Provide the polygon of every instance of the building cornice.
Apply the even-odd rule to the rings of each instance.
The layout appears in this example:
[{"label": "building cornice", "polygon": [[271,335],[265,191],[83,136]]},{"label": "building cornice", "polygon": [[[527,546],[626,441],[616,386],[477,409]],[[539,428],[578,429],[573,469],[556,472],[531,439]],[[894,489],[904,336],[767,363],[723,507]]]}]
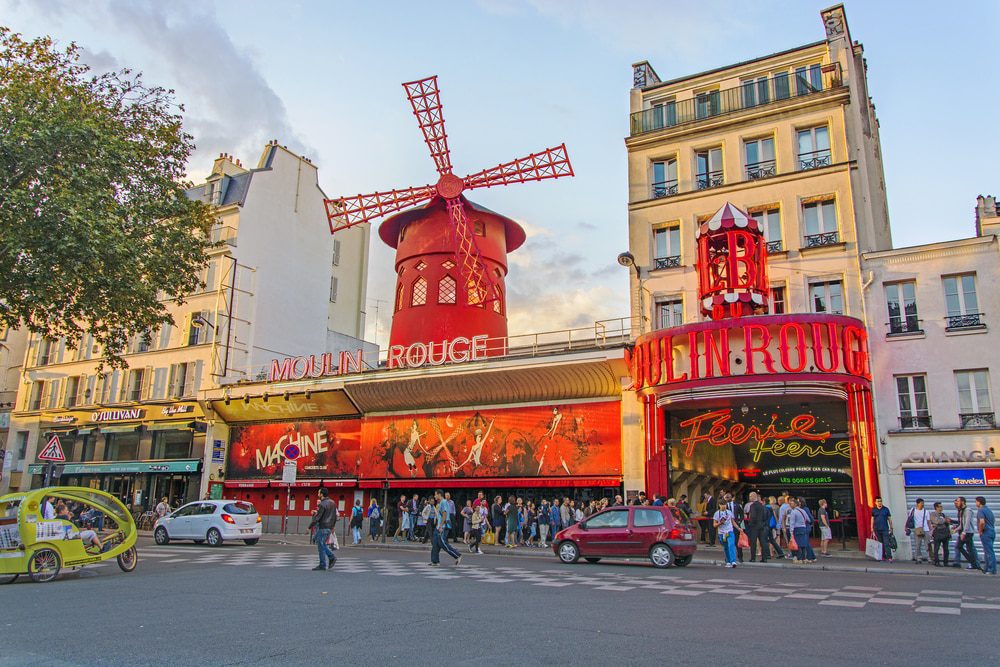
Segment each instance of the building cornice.
[{"label": "building cornice", "polygon": [[914,246],[866,253],[862,255],[864,261],[874,266],[884,266],[904,264],[932,259],[980,254],[991,252],[996,252],[997,238],[994,234],[988,236],[954,240],[918,246]]}]

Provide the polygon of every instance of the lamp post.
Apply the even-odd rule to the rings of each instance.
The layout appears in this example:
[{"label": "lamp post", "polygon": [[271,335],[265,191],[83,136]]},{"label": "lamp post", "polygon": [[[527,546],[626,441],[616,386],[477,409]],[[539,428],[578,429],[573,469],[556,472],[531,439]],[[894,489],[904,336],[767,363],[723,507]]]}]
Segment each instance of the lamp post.
[{"label": "lamp post", "polygon": [[627,268],[634,268],[638,285],[639,317],[639,335],[643,334],[645,331],[644,323],[646,319],[646,315],[643,294],[643,280],[641,274],[641,270],[631,252],[626,251],[618,255],[617,260],[620,265]]}]

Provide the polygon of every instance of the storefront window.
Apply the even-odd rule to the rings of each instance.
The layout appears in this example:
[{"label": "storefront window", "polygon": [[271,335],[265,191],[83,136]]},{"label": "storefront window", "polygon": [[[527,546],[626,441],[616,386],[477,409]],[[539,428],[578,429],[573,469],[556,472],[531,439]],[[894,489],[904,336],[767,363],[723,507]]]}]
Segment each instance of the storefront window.
[{"label": "storefront window", "polygon": [[190,458],[193,436],[192,431],[174,430],[154,432],[153,436],[152,459],[171,459]]},{"label": "storefront window", "polygon": [[122,460],[136,460],[138,456],[139,441],[140,437],[138,432],[131,433],[109,434],[105,435],[106,440],[105,455],[105,460],[109,461]]}]

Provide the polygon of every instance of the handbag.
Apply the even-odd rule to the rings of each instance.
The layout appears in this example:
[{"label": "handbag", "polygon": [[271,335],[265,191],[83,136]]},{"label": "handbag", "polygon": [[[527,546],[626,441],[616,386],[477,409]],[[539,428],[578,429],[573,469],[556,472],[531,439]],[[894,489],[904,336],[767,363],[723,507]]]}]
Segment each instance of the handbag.
[{"label": "handbag", "polygon": [[788,544],[788,549],[793,552],[798,551],[799,547],[794,537],[795,536],[790,536]]},{"label": "handbag", "polygon": [[895,550],[899,549],[898,548],[898,544],[896,539],[894,535],[890,533],[889,538],[889,545],[890,549]]},{"label": "handbag", "polygon": [[737,547],[741,549],[750,549],[750,544],[749,539],[745,531],[741,531],[737,543]]},{"label": "handbag", "polygon": [[484,531],[482,538],[482,543],[488,545],[495,545],[495,533],[492,531]]},{"label": "handbag", "polygon": [[866,555],[878,561],[882,561],[883,551],[883,547],[881,542],[871,538],[866,539]]}]

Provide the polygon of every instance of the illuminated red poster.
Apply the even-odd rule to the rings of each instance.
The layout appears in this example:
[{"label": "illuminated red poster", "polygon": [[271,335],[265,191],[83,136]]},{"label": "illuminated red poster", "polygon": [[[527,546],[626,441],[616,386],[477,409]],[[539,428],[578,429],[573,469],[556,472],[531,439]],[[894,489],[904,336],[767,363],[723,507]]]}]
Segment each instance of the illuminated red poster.
[{"label": "illuminated red poster", "polygon": [[1000,486],[1000,468],[986,468],[984,472],[985,472],[985,480],[987,486]]},{"label": "illuminated red poster", "polygon": [[621,425],[620,402],[610,402],[496,409],[485,408],[477,411],[442,411],[434,414],[400,415],[366,418],[362,426],[363,458],[363,476],[380,478],[526,477],[545,476],[616,475],[621,473]]},{"label": "illuminated red poster", "polygon": [[361,450],[361,419],[344,420],[317,420],[275,424],[264,424],[234,427],[231,433],[228,479],[267,478],[280,478],[284,459],[283,453],[286,446],[292,444],[298,446],[297,473],[299,478],[355,477],[358,473]]}]

